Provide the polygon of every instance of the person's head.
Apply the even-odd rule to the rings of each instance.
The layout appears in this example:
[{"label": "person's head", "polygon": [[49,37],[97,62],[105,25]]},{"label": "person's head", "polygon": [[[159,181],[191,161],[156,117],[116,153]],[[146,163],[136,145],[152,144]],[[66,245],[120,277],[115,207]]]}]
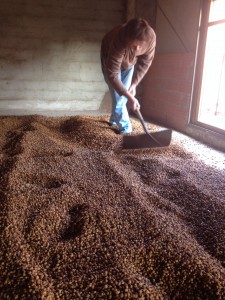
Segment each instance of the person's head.
[{"label": "person's head", "polygon": [[124,33],[127,40],[127,42],[138,41],[142,42],[147,41],[151,38],[152,33],[152,29],[146,20],[141,18],[135,18],[130,20],[125,24],[124,29]]},{"label": "person's head", "polygon": [[152,29],[146,20],[145,20],[141,18],[136,18],[129,20],[125,25],[123,31],[124,31],[124,35],[126,38],[126,42],[128,46],[135,49],[136,50],[138,50],[142,48],[145,42],[149,41],[152,36]]}]

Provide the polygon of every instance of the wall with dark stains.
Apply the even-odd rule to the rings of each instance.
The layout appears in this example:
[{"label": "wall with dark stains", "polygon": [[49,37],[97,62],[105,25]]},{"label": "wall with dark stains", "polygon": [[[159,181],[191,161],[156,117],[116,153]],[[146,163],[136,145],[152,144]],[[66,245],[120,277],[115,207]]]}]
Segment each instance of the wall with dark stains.
[{"label": "wall with dark stains", "polygon": [[101,105],[107,90],[101,71],[99,55],[100,43],[104,34],[114,26],[124,21],[125,17],[124,13],[125,9],[124,1],[118,0],[100,0],[96,1],[82,0],[48,0],[44,1],[40,0],[1,0],[0,5],[0,110],[1,114],[8,112],[17,114],[20,110],[26,112],[89,110],[97,110]]}]

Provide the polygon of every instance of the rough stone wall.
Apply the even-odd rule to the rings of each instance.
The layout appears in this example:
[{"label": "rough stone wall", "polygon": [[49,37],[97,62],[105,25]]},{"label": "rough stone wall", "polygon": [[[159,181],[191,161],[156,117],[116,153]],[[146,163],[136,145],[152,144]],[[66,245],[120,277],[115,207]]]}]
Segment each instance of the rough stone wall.
[{"label": "rough stone wall", "polygon": [[21,110],[25,110],[37,112],[42,111],[95,110],[99,109],[107,89],[101,73],[99,54],[101,37],[111,28],[124,20],[124,1],[118,0],[66,0],[10,0],[12,1],[2,0],[0,4],[0,110],[2,114],[6,111],[17,112]]}]

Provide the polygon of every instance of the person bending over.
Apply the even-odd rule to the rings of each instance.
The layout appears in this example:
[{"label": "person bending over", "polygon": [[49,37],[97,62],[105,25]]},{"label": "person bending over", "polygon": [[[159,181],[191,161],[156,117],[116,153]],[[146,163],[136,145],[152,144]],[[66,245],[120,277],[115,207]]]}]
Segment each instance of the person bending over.
[{"label": "person bending over", "polygon": [[126,104],[128,100],[129,105],[133,111],[140,109],[140,105],[138,99],[135,97],[136,93],[136,88],[148,70],[152,62],[154,56],[156,43],[156,36],[154,31],[150,26],[147,21],[141,18],[136,18],[128,21],[127,23],[119,25],[114,28],[103,37],[101,45],[101,63],[103,75],[105,80],[108,85],[112,100],[112,112],[110,118],[109,123],[113,125],[117,125],[120,133],[125,134],[133,132]]}]

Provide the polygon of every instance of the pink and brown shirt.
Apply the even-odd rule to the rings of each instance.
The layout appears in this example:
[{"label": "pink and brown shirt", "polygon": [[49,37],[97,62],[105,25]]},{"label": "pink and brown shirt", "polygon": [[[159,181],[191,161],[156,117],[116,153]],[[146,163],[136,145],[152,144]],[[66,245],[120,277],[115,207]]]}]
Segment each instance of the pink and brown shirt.
[{"label": "pink and brown shirt", "polygon": [[126,91],[126,89],[122,82],[119,80],[118,75],[121,69],[126,69],[135,64],[135,71],[131,82],[137,86],[147,72],[151,64],[154,57],[156,42],[156,36],[154,31],[152,28],[151,37],[147,42],[146,40],[140,52],[136,51],[132,48],[127,45],[126,40],[125,34],[123,30],[124,25],[119,25],[113,29],[105,35],[102,41],[101,48],[101,56],[103,72],[107,75],[109,82],[119,95],[123,95]]}]

